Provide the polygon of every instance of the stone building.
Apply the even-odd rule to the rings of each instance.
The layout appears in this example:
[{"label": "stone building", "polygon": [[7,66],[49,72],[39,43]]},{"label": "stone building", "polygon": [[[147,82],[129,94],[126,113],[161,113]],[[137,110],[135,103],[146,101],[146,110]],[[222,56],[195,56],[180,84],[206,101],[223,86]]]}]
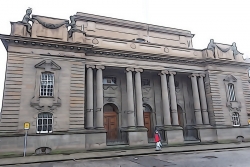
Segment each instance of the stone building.
[{"label": "stone building", "polygon": [[205,50],[193,49],[192,40],[194,36],[190,31],[135,22],[82,13],[77,13],[68,20],[35,15],[31,16],[32,10],[28,8],[22,21],[16,22],[11,22],[11,35],[0,35],[2,41],[7,51],[8,56],[0,126],[0,152],[21,152],[23,148],[24,122],[29,122],[31,126],[28,132],[27,152],[36,152],[65,149],[86,149],[101,148],[111,145],[127,144],[131,146],[140,145],[146,145],[152,141],[155,129],[160,131],[163,141],[169,144],[182,144],[189,141],[198,142],[220,142],[250,139],[250,131],[248,125],[248,112],[250,112],[250,95],[248,71],[249,64],[244,60],[235,43],[231,45],[216,43],[212,39]]}]

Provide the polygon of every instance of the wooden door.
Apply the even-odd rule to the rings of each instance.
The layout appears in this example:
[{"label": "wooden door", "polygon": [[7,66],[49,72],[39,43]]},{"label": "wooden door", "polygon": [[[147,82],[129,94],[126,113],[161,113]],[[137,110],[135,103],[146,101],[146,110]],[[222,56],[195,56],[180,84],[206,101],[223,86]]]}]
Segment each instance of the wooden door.
[{"label": "wooden door", "polygon": [[153,137],[151,127],[151,113],[149,112],[144,112],[144,125],[148,130],[148,138],[152,138]]},{"label": "wooden door", "polygon": [[113,112],[104,112],[104,127],[107,131],[107,140],[116,140],[117,138],[118,133],[117,130],[118,132],[117,121],[117,116],[116,112],[112,111]]}]

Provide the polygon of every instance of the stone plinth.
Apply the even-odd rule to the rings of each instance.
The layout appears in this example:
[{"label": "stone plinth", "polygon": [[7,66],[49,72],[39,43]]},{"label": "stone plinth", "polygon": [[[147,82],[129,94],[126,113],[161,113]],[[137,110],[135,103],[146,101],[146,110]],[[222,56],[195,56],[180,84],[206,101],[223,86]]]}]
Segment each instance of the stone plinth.
[{"label": "stone plinth", "polygon": [[70,42],[79,43],[86,43],[86,38],[85,40],[86,34],[80,30],[75,31],[71,32],[72,34],[72,35],[69,39]]},{"label": "stone plinth", "polygon": [[24,23],[20,22],[11,22],[11,35],[14,36],[30,37],[30,35],[27,31],[27,28]]},{"label": "stone plinth", "polygon": [[85,133],[85,137],[86,143],[85,142],[86,149],[95,148],[102,148],[106,147],[106,131],[104,130],[94,130],[90,131],[90,133],[86,134]]},{"label": "stone plinth", "polygon": [[163,129],[165,132],[166,142],[169,144],[182,144],[184,143],[183,130],[180,126],[171,126],[167,127],[164,127]]},{"label": "stone plinth", "polygon": [[196,128],[198,132],[198,136],[201,142],[215,142],[217,141],[216,130],[215,128],[209,125],[205,125],[201,126],[197,126],[194,128]]},{"label": "stone plinth", "polygon": [[131,128],[124,131],[128,132],[127,133],[128,137],[128,144],[131,146],[146,145],[148,144],[147,129],[145,128],[141,128],[137,129],[135,128]]},{"label": "stone plinth", "polygon": [[230,126],[220,126],[222,127],[217,126],[216,128],[217,132],[217,136],[218,140],[219,143],[228,142],[233,142],[237,141],[239,137],[243,138],[243,141],[250,141],[250,130],[249,126],[234,127]]}]

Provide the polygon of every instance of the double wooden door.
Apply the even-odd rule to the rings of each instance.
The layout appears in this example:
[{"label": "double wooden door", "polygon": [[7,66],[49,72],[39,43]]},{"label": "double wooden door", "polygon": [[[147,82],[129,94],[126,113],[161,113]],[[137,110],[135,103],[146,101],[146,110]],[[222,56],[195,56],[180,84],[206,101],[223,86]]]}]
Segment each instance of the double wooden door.
[{"label": "double wooden door", "polygon": [[152,138],[153,136],[151,125],[151,113],[149,112],[144,112],[144,125],[148,130],[147,135],[148,133],[148,138]]},{"label": "double wooden door", "polygon": [[116,140],[118,136],[117,116],[116,112],[112,111],[110,112],[104,112],[104,127],[107,131],[107,140],[112,141],[112,140]]}]

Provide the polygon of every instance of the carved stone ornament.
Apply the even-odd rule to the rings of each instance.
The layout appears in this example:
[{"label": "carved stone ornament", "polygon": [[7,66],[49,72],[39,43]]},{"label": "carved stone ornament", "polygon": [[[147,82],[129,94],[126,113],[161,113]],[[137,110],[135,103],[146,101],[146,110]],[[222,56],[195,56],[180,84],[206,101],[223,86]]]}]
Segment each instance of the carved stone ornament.
[{"label": "carved stone ornament", "polygon": [[210,42],[207,47],[207,50],[211,50],[213,53],[214,55],[215,53],[215,48],[218,48],[221,52],[225,53],[231,50],[233,52],[233,56],[235,60],[237,58],[235,57],[239,54],[243,54],[241,53],[237,50],[236,43],[234,42],[233,41],[232,45],[226,48],[223,48],[216,44],[212,38],[210,41]]},{"label": "carved stone ornament", "polygon": [[223,81],[230,82],[237,82],[237,79],[233,76],[231,75],[227,75],[224,79]]},{"label": "carved stone ornament", "polygon": [[46,70],[44,71],[51,71],[51,69],[58,70],[59,70],[62,68],[53,61],[51,60],[44,60],[42,61],[34,66],[36,67],[34,68],[41,68]]},{"label": "carved stone ornament", "polygon": [[69,22],[64,20],[65,21],[61,21],[63,22],[58,24],[47,23],[39,19],[39,17],[35,16],[32,17],[33,22],[35,20],[39,21],[37,22],[39,23],[45,27],[51,29],[56,29],[64,25],[68,26],[69,24]]},{"label": "carved stone ornament", "polygon": [[238,101],[234,102],[227,102],[226,106],[228,107],[230,112],[232,113],[233,112],[240,112],[241,110],[241,106],[242,108],[241,103],[242,102],[236,102]]}]

